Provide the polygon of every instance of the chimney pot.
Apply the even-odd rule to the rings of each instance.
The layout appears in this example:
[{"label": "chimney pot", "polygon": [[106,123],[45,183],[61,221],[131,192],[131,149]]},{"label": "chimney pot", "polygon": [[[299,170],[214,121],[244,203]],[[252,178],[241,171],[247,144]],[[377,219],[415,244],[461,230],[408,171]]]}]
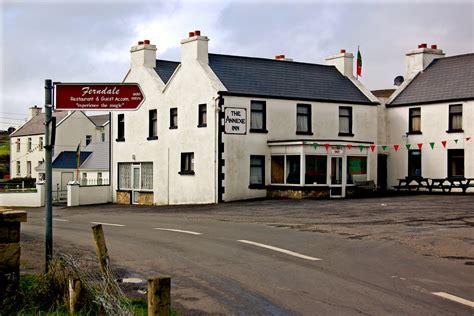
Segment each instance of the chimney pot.
[{"label": "chimney pot", "polygon": [[437,45],[436,44],[432,44],[431,47],[431,49],[437,49]]},{"label": "chimney pot", "polygon": [[195,33],[193,32],[189,32],[189,37],[194,37],[195,35]]},{"label": "chimney pot", "polygon": [[422,43],[418,45],[418,48],[427,48],[427,44],[426,43]]},{"label": "chimney pot", "polygon": [[341,49],[340,52],[341,53],[346,53],[346,50],[345,49]]},{"label": "chimney pot", "polygon": [[138,45],[143,45],[145,43],[142,41],[138,41]]},{"label": "chimney pot", "polygon": [[195,30],[194,32],[195,36],[200,36],[201,34],[200,30]]},{"label": "chimney pot", "polygon": [[150,44],[150,40],[144,40],[144,42],[142,43],[149,45]]}]

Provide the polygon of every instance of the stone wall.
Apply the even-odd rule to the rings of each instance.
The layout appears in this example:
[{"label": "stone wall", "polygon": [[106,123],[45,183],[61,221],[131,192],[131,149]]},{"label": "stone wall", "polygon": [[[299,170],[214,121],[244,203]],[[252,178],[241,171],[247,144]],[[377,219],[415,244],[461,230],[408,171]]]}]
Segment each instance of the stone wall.
[{"label": "stone wall", "polygon": [[153,205],[153,192],[139,192],[138,203],[141,205]]},{"label": "stone wall", "polygon": [[131,204],[131,192],[127,191],[117,191],[116,194],[116,203],[119,204]]},{"label": "stone wall", "polygon": [[326,187],[322,188],[313,188],[309,189],[307,188],[301,189],[297,188],[293,189],[287,188],[267,188],[267,197],[272,198],[283,198],[298,199],[315,198],[313,199],[322,198],[329,198],[330,194],[329,193],[329,188]]}]

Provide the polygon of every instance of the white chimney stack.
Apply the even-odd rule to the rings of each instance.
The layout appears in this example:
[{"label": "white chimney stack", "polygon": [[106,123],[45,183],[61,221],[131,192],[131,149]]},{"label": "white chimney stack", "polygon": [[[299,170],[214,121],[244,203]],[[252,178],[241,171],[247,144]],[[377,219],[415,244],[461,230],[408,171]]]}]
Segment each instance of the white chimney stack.
[{"label": "white chimney stack", "polygon": [[181,63],[184,64],[196,60],[206,64],[208,64],[209,59],[208,58],[208,44],[209,40],[207,36],[202,36],[200,31],[198,30],[193,32],[189,32],[188,38],[181,41],[182,46],[182,50]]},{"label": "white chimney stack", "polygon": [[150,44],[150,40],[145,40],[143,41],[139,41],[137,45],[132,47],[130,51],[131,53],[131,68],[139,67],[156,68],[156,53],[157,49],[155,45]]},{"label": "white chimney stack", "polygon": [[405,80],[414,77],[418,73],[426,68],[433,60],[437,58],[441,58],[445,57],[445,53],[434,44],[429,48],[428,48],[426,43],[418,44],[418,48],[410,51],[406,55],[406,61]]},{"label": "white chimney stack", "polygon": [[35,106],[29,108],[29,115],[28,119],[30,119],[39,114],[42,112],[42,108],[35,105]]},{"label": "white chimney stack", "polygon": [[326,57],[326,64],[335,66],[343,75],[347,77],[352,78],[354,77],[353,72],[353,54],[351,53],[347,53],[345,49],[341,49],[339,54],[334,55]]}]

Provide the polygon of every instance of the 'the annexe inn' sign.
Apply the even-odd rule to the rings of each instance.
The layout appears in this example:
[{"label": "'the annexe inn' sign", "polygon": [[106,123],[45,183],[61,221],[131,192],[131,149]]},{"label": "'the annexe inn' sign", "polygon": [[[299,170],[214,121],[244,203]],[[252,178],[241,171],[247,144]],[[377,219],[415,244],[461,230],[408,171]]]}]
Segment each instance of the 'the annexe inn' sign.
[{"label": "'the annexe inn' sign", "polygon": [[225,130],[224,128],[226,134],[246,134],[246,124],[247,122],[246,109],[242,108],[226,107],[224,111],[224,122]]}]

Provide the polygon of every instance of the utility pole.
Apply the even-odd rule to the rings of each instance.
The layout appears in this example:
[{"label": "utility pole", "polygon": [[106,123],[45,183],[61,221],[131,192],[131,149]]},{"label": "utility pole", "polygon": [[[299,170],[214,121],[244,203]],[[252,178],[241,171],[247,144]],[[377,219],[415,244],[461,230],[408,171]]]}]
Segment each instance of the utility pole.
[{"label": "utility pole", "polygon": [[50,124],[55,124],[55,120],[52,120],[52,110],[53,86],[51,78],[50,79],[45,80],[45,134],[46,146],[44,146],[45,150],[45,178],[46,182],[45,189],[45,223],[46,221],[45,230],[45,272],[48,272],[50,260],[53,258],[53,244],[52,209],[52,160],[53,140],[54,128],[56,127]]}]

